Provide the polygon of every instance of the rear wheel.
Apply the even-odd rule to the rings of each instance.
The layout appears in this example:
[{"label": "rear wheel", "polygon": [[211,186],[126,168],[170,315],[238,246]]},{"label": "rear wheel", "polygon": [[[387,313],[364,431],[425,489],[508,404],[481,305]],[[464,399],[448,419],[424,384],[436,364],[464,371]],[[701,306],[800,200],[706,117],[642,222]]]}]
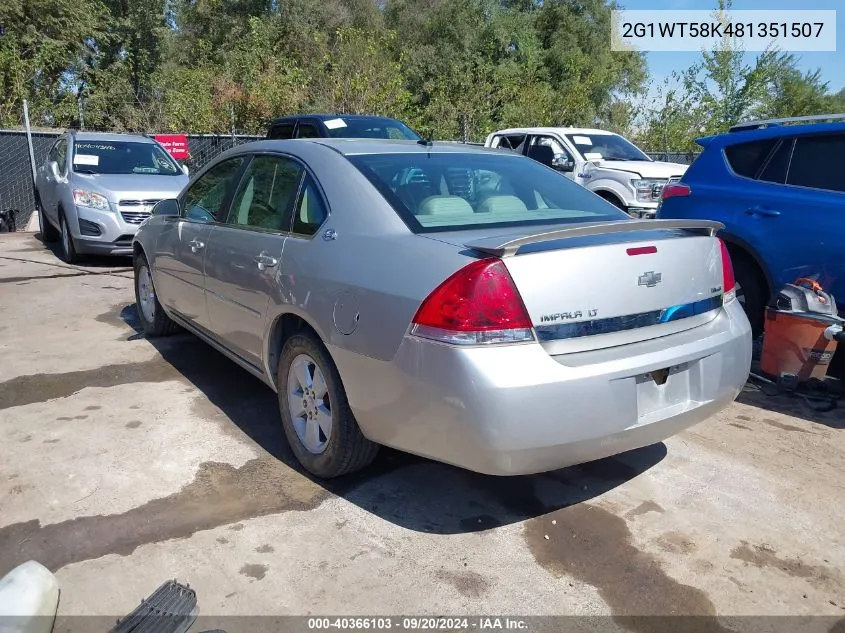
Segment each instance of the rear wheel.
[{"label": "rear wheel", "polygon": [[318,477],[331,478],[350,473],[365,467],[375,458],[379,446],[364,437],[351,411],[337,370],[325,348],[316,336],[308,332],[301,332],[290,337],[283,347],[278,368],[278,393],[281,417],[285,434],[294,454],[303,467]]},{"label": "rear wheel", "polygon": [[63,211],[59,212],[61,241],[60,242],[62,259],[67,263],[72,264],[78,263],[81,258],[77,252],[73,237],[71,233]]},{"label": "rear wheel", "polygon": [[756,264],[748,257],[741,254],[733,255],[734,274],[736,281],[736,295],[746,314],[752,327],[752,333],[755,338],[763,333],[765,308],[768,300],[767,285],[763,276]]},{"label": "rear wheel", "polygon": [[143,327],[145,335],[150,338],[169,335],[178,330],[178,326],[167,315],[157,298],[153,284],[151,271],[145,255],[141,254],[135,258],[134,267],[136,304],[138,315]]}]

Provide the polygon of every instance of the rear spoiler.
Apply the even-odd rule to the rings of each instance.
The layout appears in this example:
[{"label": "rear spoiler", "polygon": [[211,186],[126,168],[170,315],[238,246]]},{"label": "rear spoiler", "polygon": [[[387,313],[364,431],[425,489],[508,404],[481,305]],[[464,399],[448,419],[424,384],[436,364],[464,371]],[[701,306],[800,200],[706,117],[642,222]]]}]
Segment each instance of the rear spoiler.
[{"label": "rear spoiler", "polygon": [[509,236],[482,238],[464,244],[468,248],[499,257],[505,257],[515,255],[521,246],[557,240],[589,236],[644,231],[667,230],[685,230],[712,236],[725,227],[721,222],[705,220],[676,220],[672,219],[660,220],[626,220],[610,222],[579,224],[551,231],[528,235],[522,235],[508,239]]}]

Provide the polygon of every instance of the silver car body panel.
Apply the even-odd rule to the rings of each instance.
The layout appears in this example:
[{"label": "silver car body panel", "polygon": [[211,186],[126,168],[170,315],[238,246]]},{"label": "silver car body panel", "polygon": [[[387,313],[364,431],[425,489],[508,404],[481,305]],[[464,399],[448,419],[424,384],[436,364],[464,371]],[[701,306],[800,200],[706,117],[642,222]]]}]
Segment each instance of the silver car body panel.
[{"label": "silver car body panel", "polygon": [[[160,200],[175,197],[188,182],[188,177],[182,173],[174,175],[128,174],[90,174],[74,171],[72,160],[75,142],[115,141],[157,144],[149,137],[115,134],[79,132],[62,136],[68,144],[66,169],[60,174],[62,181],[56,181],[50,170],[48,157],[37,171],[36,186],[47,221],[59,228],[59,208],[63,211],[78,252],[117,255],[127,255],[132,253],[131,240],[140,225],[149,215],[154,204]],[[76,205],[73,196],[74,188],[104,195],[109,202],[109,209],[99,209]],[[80,229],[80,219],[96,224],[99,228],[100,235],[86,235]]]},{"label": "silver car body panel", "polygon": [[[494,475],[539,472],[610,455],[661,440],[713,414],[736,397],[749,372],[751,348],[749,324],[736,300],[723,305],[720,250],[713,223],[685,223],[641,230],[636,221],[626,221],[634,230],[545,225],[522,230],[496,228],[413,234],[381,194],[343,154],[403,152],[491,152],[454,145],[421,146],[415,143],[315,139],[250,143],[224,153],[214,164],[238,155],[272,153],[296,158],[319,184],[329,215],[314,236],[249,229],[156,215],[142,224],[134,240],[150,261],[157,295],[169,314],[275,389],[276,326],[285,315],[296,315],[309,324],[325,344],[337,366],[353,412],[365,436],[382,444]],[[518,252],[503,259],[525,303],[538,334],[538,342],[489,346],[453,346],[412,336],[409,325],[423,300],[450,275],[485,253],[466,244],[506,249],[514,240],[521,240]],[[595,322],[657,313],[656,321],[639,327],[604,330]],[[690,303],[709,308],[677,318],[660,317]],[[279,263],[260,271],[253,260],[260,253],[270,253]],[[561,335],[571,324],[595,330],[588,335]],[[669,368],[666,384],[658,385],[649,375]],[[657,253],[631,257],[626,250],[654,247]],[[537,237],[569,230],[567,239]],[[203,248],[193,253],[190,243],[202,242]],[[200,179],[211,164],[191,179]]]}]

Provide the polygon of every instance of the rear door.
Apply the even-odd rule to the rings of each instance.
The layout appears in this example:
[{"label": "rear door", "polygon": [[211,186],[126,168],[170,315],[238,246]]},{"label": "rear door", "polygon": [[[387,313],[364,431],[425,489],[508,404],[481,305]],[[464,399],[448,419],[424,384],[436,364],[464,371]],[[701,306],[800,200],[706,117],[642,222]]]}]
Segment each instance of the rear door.
[{"label": "rear door", "polygon": [[239,174],[245,162],[243,155],[216,164],[203,174],[186,190],[181,199],[181,216],[168,220],[155,246],[156,250],[154,270],[156,291],[161,301],[191,324],[207,330],[210,324],[206,307],[204,262],[211,228],[222,208],[226,208]]},{"label": "rear door", "polygon": [[213,228],[205,262],[207,300],[212,331],[226,346],[256,368],[262,369],[263,340],[268,302],[277,292],[282,256],[289,227],[289,212],[296,200],[304,170],[301,164],[290,157],[277,155],[256,155],[245,171],[224,222]]},{"label": "rear door", "polygon": [[[845,155],[845,135],[828,134],[769,140],[732,146],[725,149],[725,155],[732,169],[742,181],[742,187],[730,187],[730,200],[721,205],[709,198],[712,208],[732,208],[733,214],[725,222],[730,232],[751,246],[765,262],[775,288],[803,276],[816,278],[835,295],[845,296],[845,261],[842,257],[842,246],[845,242],[845,185],[841,165]],[[766,152],[757,152],[754,147],[763,147]],[[693,198],[698,190],[693,184]]]},{"label": "rear door", "polygon": [[780,283],[792,282],[798,277],[807,276],[817,278],[822,285],[840,299],[840,311],[845,310],[845,171],[842,166],[845,161],[845,134],[827,134],[796,137],[784,186],[780,187],[779,195],[769,201],[769,209],[781,213],[766,225],[773,228],[768,232],[770,250],[774,245],[781,252],[792,256],[778,266]]}]

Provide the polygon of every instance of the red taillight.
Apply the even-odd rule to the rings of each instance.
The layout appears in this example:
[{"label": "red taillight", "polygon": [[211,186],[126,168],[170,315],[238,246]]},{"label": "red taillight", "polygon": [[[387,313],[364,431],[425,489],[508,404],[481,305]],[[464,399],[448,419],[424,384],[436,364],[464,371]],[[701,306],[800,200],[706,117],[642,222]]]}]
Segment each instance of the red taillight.
[{"label": "red taillight", "polygon": [[455,344],[477,344],[534,341],[534,336],[531,321],[518,290],[501,259],[485,259],[476,261],[459,270],[431,292],[419,308],[413,320],[412,333],[418,336]]},{"label": "red taillight", "polygon": [[735,299],[736,295],[735,289],[736,283],[731,258],[728,250],[724,242],[720,239],[719,241],[721,250],[721,254],[723,278],[723,294],[724,296],[723,303],[727,303]]},{"label": "red taillight", "polygon": [[672,197],[691,196],[691,188],[687,185],[680,183],[672,183],[664,186],[662,192],[661,199],[664,201]]},{"label": "red taillight", "polygon": [[647,254],[653,254],[657,252],[656,246],[647,246],[643,247],[638,247],[628,248],[626,251],[629,256],[633,256]]}]

